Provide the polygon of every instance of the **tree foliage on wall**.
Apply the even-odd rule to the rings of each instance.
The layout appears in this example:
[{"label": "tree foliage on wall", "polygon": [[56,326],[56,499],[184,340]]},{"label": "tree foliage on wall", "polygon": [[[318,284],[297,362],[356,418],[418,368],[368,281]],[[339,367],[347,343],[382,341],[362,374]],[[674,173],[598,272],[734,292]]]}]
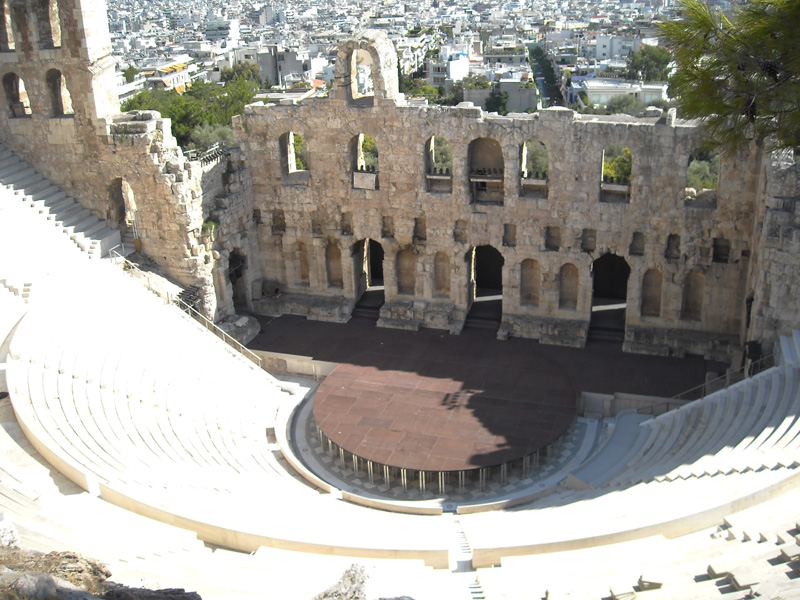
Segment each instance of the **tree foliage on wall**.
[{"label": "tree foliage on wall", "polygon": [[754,141],[778,148],[795,148],[800,146],[800,35],[800,3],[796,0],[754,0],[739,6],[732,21],[702,0],[681,0],[684,20],[661,23],[661,32],[668,48],[674,52],[677,68],[670,81],[670,94],[677,99],[679,114],[686,117],[702,119],[710,138],[727,153],[733,153]]},{"label": "tree foliage on wall", "polygon": [[611,144],[605,149],[603,157],[603,179],[614,182],[626,184],[630,183],[632,168],[632,156],[628,147],[624,147],[620,144]]},{"label": "tree foliage on wall", "polygon": [[174,90],[165,91],[159,90],[145,90],[123,103],[122,111],[139,110],[157,110],[162,116],[172,119],[172,132],[181,147],[188,147],[192,145],[192,132],[202,124],[231,126],[232,116],[242,113],[245,105],[252,102],[258,89],[256,82],[243,78],[239,78],[223,85],[207,82],[196,82],[183,94],[179,94]]}]

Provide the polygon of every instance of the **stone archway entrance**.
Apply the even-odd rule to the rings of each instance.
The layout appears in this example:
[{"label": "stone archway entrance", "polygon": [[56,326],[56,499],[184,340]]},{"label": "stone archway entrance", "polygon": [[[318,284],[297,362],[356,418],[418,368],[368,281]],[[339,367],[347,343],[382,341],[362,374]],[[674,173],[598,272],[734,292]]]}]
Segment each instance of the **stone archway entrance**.
[{"label": "stone archway entrance", "polygon": [[503,274],[504,259],[501,253],[493,247],[488,245],[483,245],[471,249],[465,256],[468,276],[468,299],[470,306],[465,325],[492,328],[496,328],[502,320]]},{"label": "stone archway entrance", "polygon": [[231,253],[229,257],[228,277],[232,287],[233,301],[235,311],[240,314],[249,310],[248,302],[247,285],[245,274],[246,268],[246,257],[240,249],[236,248]]},{"label": "stone archway entrance", "polygon": [[385,302],[383,265],[384,257],[384,251],[382,245],[374,239],[366,238],[355,243],[352,247],[351,256],[353,263],[354,287],[356,303],[352,315],[377,319],[379,315],[380,308]]},{"label": "stone archway entrance", "polygon": [[592,264],[592,307],[589,336],[595,339],[601,339],[623,342],[624,336],[628,291],[628,282],[631,270],[626,260],[614,254],[608,253],[595,260]]}]

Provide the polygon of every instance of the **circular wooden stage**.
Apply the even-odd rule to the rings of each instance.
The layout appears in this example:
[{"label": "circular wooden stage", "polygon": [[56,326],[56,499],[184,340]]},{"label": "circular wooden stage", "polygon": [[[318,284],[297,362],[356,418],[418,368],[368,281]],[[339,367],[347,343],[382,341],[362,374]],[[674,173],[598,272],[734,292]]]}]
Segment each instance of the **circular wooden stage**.
[{"label": "circular wooden stage", "polygon": [[335,368],[320,386],[315,395],[313,413],[317,425],[330,440],[346,451],[365,460],[402,469],[445,472],[470,470],[501,465],[526,457],[549,445],[565,432],[575,418],[577,395],[566,371],[552,370],[537,382],[537,373],[455,362],[444,356],[439,359],[390,356],[368,352]]}]

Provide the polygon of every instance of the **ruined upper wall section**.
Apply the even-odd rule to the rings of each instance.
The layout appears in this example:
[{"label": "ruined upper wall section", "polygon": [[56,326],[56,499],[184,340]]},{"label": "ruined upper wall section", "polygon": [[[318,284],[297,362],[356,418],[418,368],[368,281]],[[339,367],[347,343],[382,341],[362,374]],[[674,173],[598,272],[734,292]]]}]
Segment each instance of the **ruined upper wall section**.
[{"label": "ruined upper wall section", "polygon": [[366,30],[353,39],[341,43],[338,48],[333,88],[329,97],[349,102],[358,102],[362,104],[370,103],[359,98],[354,92],[355,79],[358,66],[354,56],[360,51],[366,52],[371,59],[372,73],[374,85],[374,104],[379,104],[383,101],[388,100],[395,101],[400,98],[397,68],[397,58],[394,46],[387,36],[385,32],[378,30]]}]

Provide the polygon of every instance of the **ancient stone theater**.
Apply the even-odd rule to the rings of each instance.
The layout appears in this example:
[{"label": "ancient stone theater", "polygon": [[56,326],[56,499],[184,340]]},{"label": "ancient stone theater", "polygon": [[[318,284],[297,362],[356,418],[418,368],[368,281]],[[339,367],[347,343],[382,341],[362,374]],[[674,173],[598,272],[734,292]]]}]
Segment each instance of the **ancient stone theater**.
[{"label": "ancient stone theater", "polygon": [[[377,597],[462,598],[582,597],[714,598],[721,592],[797,598],[800,438],[800,238],[798,166],[794,154],[757,146],[720,160],[717,186],[699,190],[686,184],[689,164],[706,143],[701,125],[651,107],[641,117],[584,115],[561,107],[501,116],[464,101],[456,106],[422,106],[399,93],[396,49],[383,32],[367,30],[340,44],[328,96],[249,105],[234,121],[235,146],[197,157],[178,148],[169,121],[153,111],[120,112],[104,1],[90,0],[5,0],[0,3],[0,183],[0,512],[18,524],[22,541],[37,549],[72,548],[100,557],[129,579],[198,588],[206,598],[257,597],[256,571],[287,598],[309,598],[323,589],[307,572],[335,579],[354,560],[367,566]],[[403,369],[377,353],[369,363],[333,365],[259,353],[218,340],[260,318],[292,316],[297,337],[306,325],[348,327],[366,313],[386,335],[415,335],[425,343]],[[597,340],[611,369],[628,376],[664,365],[719,364],[727,376],[691,400],[571,390],[587,381],[561,367]],[[473,324],[489,329],[495,361],[517,371],[509,397],[489,397],[485,364],[460,358],[460,375],[443,375],[429,366],[469,339]],[[402,428],[425,417],[452,421],[430,444],[462,449],[452,457],[429,451],[420,432]],[[494,427],[495,459],[479,462],[482,435]],[[629,157],[627,172],[610,178],[603,167],[618,156]],[[549,358],[525,377],[527,349]],[[156,278],[121,258],[133,249]],[[281,381],[267,371],[293,371],[303,377]],[[448,411],[445,417],[427,412],[423,398]],[[118,524],[120,535],[98,531],[97,522]],[[400,386],[413,370],[415,388]],[[371,86],[359,75],[366,64]]]}]

